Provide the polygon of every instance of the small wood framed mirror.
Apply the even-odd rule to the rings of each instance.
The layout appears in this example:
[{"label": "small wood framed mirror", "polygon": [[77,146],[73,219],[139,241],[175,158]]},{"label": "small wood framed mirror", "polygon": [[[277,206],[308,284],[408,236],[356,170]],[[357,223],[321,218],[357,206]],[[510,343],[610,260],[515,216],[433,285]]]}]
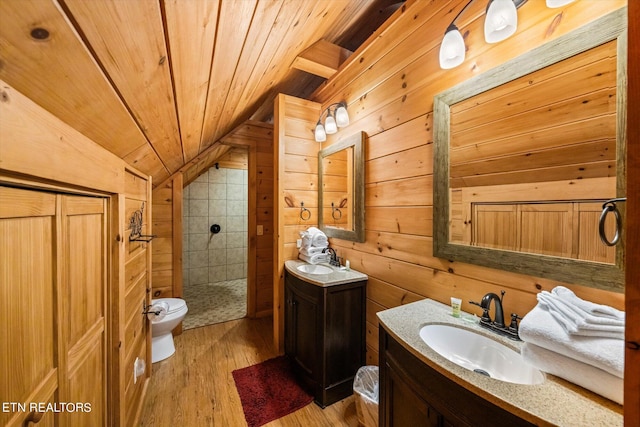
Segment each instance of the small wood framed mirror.
[{"label": "small wood framed mirror", "polygon": [[365,238],[364,227],[364,157],[363,153],[364,139],[364,132],[359,132],[320,151],[318,168],[319,174],[319,228],[329,237],[358,242],[363,242]]}]

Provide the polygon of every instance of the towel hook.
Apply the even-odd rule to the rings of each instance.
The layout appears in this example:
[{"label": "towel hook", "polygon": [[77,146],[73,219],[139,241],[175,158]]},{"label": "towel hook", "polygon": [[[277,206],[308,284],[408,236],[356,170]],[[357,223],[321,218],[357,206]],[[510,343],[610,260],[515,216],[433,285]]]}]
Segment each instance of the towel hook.
[{"label": "towel hook", "polygon": [[145,202],[143,201],[140,209],[133,212],[129,220],[129,224],[130,232],[129,241],[143,242],[148,243],[156,237],[156,235],[143,235],[142,232],[144,221],[144,214]]},{"label": "towel hook", "polygon": [[301,209],[300,214],[300,218],[305,221],[310,219],[311,218],[311,214],[310,210],[304,207],[304,202],[301,201],[300,204]]},{"label": "towel hook", "polygon": [[342,215],[342,213],[340,209],[335,207],[334,202],[331,203],[332,211],[332,217],[334,220],[338,220],[341,219]]},{"label": "towel hook", "polygon": [[[603,243],[608,246],[614,246],[618,243],[620,236],[620,231],[622,228],[622,220],[616,204],[618,202],[626,202],[626,198],[615,198],[606,201],[602,206],[603,209],[599,221],[599,234]],[[609,241],[605,231],[605,226],[606,218],[609,212],[613,212],[615,219],[615,233],[613,239]]]}]

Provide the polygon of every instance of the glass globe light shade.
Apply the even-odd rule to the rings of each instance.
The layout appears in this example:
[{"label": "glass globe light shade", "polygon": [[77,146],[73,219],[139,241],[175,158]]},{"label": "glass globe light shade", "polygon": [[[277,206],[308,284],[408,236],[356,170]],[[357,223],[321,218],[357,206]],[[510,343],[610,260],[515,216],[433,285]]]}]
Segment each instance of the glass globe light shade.
[{"label": "glass globe light shade", "polygon": [[465,55],[465,46],[463,38],[457,27],[455,25],[451,25],[446,32],[440,47],[439,57],[440,67],[443,69],[450,69],[458,66],[464,61]]},{"label": "glass globe light shade", "polygon": [[323,126],[319,121],[316,126],[314,134],[315,136],[315,141],[318,142],[322,142],[326,141],[326,134],[325,130]]},{"label": "glass globe light shade", "polygon": [[349,125],[349,118],[347,110],[345,105],[344,104],[340,104],[336,110],[335,113],[335,117],[336,123],[338,127],[344,127],[348,125]]},{"label": "glass globe light shade", "polygon": [[484,28],[485,37],[486,43],[495,43],[504,40],[514,34],[517,28],[517,10],[513,0],[491,0],[487,9]]},{"label": "glass globe light shade", "polygon": [[324,125],[326,133],[327,134],[335,134],[337,131],[337,125],[335,120],[333,116],[329,113],[325,121],[325,125]]}]

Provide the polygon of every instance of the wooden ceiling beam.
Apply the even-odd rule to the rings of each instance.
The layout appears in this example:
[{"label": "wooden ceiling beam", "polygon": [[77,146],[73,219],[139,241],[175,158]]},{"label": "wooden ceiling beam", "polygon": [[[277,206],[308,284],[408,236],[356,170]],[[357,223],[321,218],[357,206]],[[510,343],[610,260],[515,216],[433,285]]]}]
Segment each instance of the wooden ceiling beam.
[{"label": "wooden ceiling beam", "polygon": [[352,52],[335,44],[329,42],[325,40],[321,39],[299,54],[293,62],[291,67],[297,69],[328,79],[336,73],[339,67],[352,53]]}]

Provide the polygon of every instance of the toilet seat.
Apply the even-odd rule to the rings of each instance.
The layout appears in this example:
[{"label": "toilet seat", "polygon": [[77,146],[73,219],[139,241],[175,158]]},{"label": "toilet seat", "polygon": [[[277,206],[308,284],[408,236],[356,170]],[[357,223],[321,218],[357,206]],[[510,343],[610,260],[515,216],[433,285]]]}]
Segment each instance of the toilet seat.
[{"label": "toilet seat", "polygon": [[153,299],[152,304],[159,302],[164,302],[169,305],[169,309],[167,315],[175,313],[185,309],[186,308],[186,304],[185,300],[178,298],[162,298],[158,299]]}]

